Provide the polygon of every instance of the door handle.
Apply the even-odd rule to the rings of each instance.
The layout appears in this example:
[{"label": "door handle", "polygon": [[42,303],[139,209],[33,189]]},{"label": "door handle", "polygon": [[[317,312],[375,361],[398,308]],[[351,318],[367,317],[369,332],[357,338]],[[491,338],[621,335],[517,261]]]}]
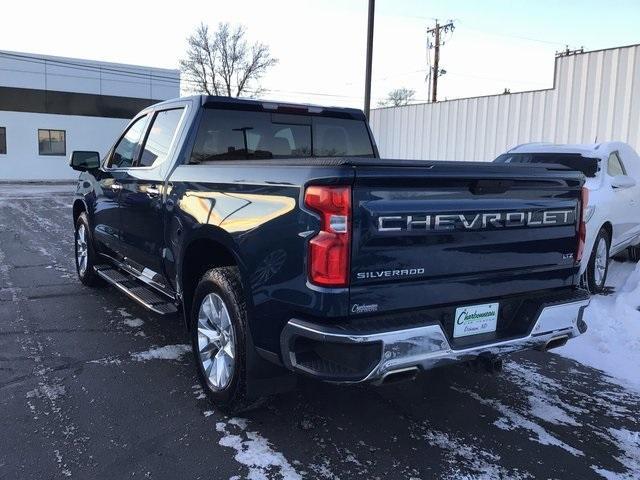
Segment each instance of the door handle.
[{"label": "door handle", "polygon": [[124,188],[120,185],[115,183],[111,185],[111,189],[117,191],[123,190],[121,189]]}]

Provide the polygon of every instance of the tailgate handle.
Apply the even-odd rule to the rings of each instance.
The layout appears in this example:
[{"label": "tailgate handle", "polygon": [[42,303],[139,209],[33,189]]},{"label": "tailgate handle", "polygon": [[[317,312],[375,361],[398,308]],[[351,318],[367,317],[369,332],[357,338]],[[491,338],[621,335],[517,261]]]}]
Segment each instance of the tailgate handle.
[{"label": "tailgate handle", "polygon": [[469,189],[471,193],[475,195],[492,194],[504,193],[510,189],[513,185],[513,180],[476,180],[470,185]]}]

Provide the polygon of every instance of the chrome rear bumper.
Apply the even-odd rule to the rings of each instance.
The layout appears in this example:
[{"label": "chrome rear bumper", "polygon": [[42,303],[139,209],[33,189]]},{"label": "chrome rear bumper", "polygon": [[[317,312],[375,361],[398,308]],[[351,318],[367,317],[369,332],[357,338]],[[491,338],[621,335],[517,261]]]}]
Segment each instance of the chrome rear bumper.
[{"label": "chrome rear bumper", "polygon": [[[497,356],[524,349],[545,349],[550,342],[555,345],[582,333],[587,329],[581,317],[584,310],[589,303],[589,298],[547,306],[542,309],[529,334],[518,338],[514,338],[463,348],[453,349],[439,323],[390,331],[370,333],[352,333],[331,326],[314,324],[294,318],[288,322],[281,335],[281,345],[283,361],[288,368],[330,381],[345,383],[354,383],[372,381],[379,381],[389,374],[417,367],[424,370],[444,364],[463,361],[485,356]],[[322,347],[326,344],[334,345],[336,349],[335,358],[339,358],[349,351],[348,346],[378,345],[379,349],[369,349],[368,353],[375,356],[359,373],[349,376],[337,369],[337,375],[319,373],[318,362],[306,362],[297,357],[295,342],[301,338],[316,343]]]}]

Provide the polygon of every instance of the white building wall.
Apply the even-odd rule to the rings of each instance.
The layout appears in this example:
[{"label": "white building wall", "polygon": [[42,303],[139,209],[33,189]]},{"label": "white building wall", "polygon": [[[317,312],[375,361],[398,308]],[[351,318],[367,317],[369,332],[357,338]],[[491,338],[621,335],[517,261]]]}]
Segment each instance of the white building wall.
[{"label": "white building wall", "polygon": [[559,143],[592,143],[596,141],[617,140],[627,142],[640,152],[640,45],[595,51],[556,59],[553,89],[445,101],[432,104],[423,104],[376,109],[371,112],[370,123],[382,156],[390,158],[491,161],[499,154],[521,143],[541,141]]},{"label": "white building wall", "polygon": [[[77,173],[68,166],[69,156],[73,150],[97,150],[104,156],[130,119],[83,115],[17,112],[0,103],[0,126],[6,129],[7,154],[0,154],[0,180],[69,180],[77,177]],[[88,101],[98,103],[107,96],[119,97],[126,104],[130,98],[135,106],[142,99],[156,101],[179,97],[180,74],[178,70],[163,69],[51,56],[20,53],[0,50],[0,87],[10,87],[34,91],[67,92],[94,95]],[[38,155],[38,129],[66,130],[66,156]],[[22,107],[26,104],[17,102]]]},{"label": "white building wall", "polygon": [[[0,154],[0,180],[68,180],[76,178],[79,174],[68,166],[70,153],[74,150],[84,150],[99,151],[103,157],[130,120],[121,119],[14,112],[0,111],[0,126],[6,127],[7,147],[7,155]],[[66,130],[66,156],[38,155],[38,129]]]}]

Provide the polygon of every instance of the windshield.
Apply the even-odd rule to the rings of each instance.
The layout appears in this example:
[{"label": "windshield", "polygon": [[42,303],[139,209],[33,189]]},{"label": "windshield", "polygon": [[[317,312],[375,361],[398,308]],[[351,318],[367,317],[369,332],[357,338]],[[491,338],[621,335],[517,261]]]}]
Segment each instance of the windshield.
[{"label": "windshield", "polygon": [[587,177],[594,178],[598,171],[598,159],[585,157],[579,154],[567,153],[506,153],[497,157],[494,161],[496,163],[519,163],[542,164],[557,164],[565,166],[573,170],[580,171]]},{"label": "windshield", "polygon": [[219,160],[231,160],[314,157],[373,157],[373,147],[365,122],[361,120],[317,116],[231,110],[205,109],[200,124],[190,163],[197,164]]}]

